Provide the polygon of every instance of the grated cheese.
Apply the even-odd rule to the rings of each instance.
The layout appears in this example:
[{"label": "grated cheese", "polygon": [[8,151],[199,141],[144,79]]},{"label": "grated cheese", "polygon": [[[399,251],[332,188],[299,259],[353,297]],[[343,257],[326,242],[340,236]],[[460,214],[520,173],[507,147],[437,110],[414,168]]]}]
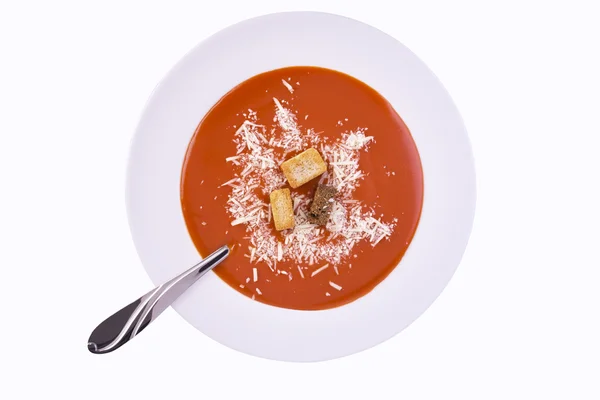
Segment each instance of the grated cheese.
[{"label": "grated cheese", "polygon": [[290,93],[294,93],[294,89],[293,88],[289,83],[282,79],[282,82],[284,86],[288,89]]},{"label": "grated cheese", "polygon": [[278,242],[278,251],[277,260],[280,261],[282,260],[283,256],[283,249],[281,243],[282,242]]},{"label": "grated cheese", "polygon": [[331,281],[329,281],[329,285],[335,289],[339,291],[343,290],[342,289],[342,287]]},{"label": "grated cheese", "polygon": [[[257,113],[252,110],[241,113],[246,119],[236,128],[234,140],[236,154],[226,158],[226,162],[231,162],[232,177],[220,186],[228,191],[226,209],[231,218],[231,226],[244,225],[250,253],[244,255],[254,264],[265,263],[274,274],[287,275],[291,281],[293,275],[277,270],[277,263],[289,261],[296,263],[300,276],[304,279],[303,266],[323,265],[311,273],[311,277],[332,266],[336,275],[339,275],[339,267],[349,258],[357,256],[352,252],[358,243],[365,241],[374,246],[391,235],[397,222],[388,223],[377,217],[373,209],[353,198],[356,189],[365,176],[360,167],[360,154],[376,142],[374,137],[366,134],[368,128],[357,128],[343,133],[339,139],[333,141],[310,128],[305,129],[298,125],[296,115],[288,108],[289,102],[272,97],[275,116],[271,125],[259,122]],[[338,195],[333,203],[329,223],[324,227],[311,224],[307,216],[312,199],[305,195],[293,194],[293,206],[296,228],[281,232],[281,238],[273,233],[271,207],[262,200],[274,190],[285,186],[287,182],[279,166],[292,153],[309,148],[317,148],[328,164],[328,169],[320,178],[319,183],[331,185],[338,189]],[[254,283],[259,279],[257,269],[253,268]]]},{"label": "grated cheese", "polygon": [[314,277],[316,275],[329,267],[329,264],[325,264],[325,265],[319,268],[311,273],[311,277]]}]

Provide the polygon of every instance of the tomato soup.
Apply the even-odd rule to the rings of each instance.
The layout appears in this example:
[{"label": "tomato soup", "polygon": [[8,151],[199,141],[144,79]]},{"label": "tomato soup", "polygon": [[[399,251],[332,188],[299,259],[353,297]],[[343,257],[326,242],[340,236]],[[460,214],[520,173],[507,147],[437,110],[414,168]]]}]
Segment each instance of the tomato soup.
[{"label": "tomato soup", "polygon": [[[250,78],[232,89],[219,100],[199,123],[187,150],[181,178],[181,201],[184,218],[192,241],[201,255],[206,256],[226,243],[232,250],[231,255],[213,271],[234,290],[256,301],[279,307],[303,310],[315,310],[333,308],[355,300],[371,291],[397,266],[409,246],[418,225],[423,201],[423,175],[418,151],[408,128],[389,102],[366,84],[346,74],[324,68],[297,66],[270,71]],[[291,187],[281,169],[281,163],[309,149],[321,156],[327,165],[326,172],[296,188]],[[276,231],[273,221],[269,193],[282,188],[290,189],[294,221],[294,228]],[[337,194],[330,201],[333,209],[326,224],[318,225],[306,217],[318,184],[327,185]]]}]

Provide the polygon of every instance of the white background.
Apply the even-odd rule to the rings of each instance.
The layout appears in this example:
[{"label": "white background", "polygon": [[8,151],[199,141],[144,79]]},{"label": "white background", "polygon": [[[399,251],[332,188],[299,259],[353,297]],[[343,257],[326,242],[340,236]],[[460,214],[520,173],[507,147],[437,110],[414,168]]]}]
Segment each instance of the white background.
[{"label": "white background", "polygon": [[[600,399],[600,141],[600,14],[594,1],[433,1],[268,1],[16,1],[0,1],[0,233],[1,367],[0,398],[124,399],[145,398],[342,399],[352,397],[371,399]],[[343,359],[314,364],[291,364],[264,360],[240,354],[207,339],[170,310],[140,336],[120,350],[105,356],[90,355],[85,347],[90,331],[104,318],[152,287],[131,243],[125,212],[124,180],[129,141],[144,103],[157,82],[184,53],[204,38],[233,23],[252,16],[287,10],[322,10],[356,18],[395,36],[425,61],[447,87],[462,114],[471,137],[478,175],[478,206],[473,234],[461,266],[443,294],[421,318],[392,340],[366,352]]]}]

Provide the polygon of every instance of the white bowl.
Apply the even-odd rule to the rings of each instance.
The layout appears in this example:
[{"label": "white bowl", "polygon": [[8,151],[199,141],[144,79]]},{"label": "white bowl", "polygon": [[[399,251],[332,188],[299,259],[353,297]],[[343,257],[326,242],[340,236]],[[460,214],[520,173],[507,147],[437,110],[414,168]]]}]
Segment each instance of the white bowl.
[{"label": "white bowl", "polygon": [[458,265],[467,244],[473,221],[476,195],[474,166],[468,136],[460,116],[448,93],[430,70],[409,50],[395,39],[368,25],[336,15],[311,12],[294,12],[268,15],[244,21],[221,31],[198,45],[172,69],[154,91],[145,108],[132,142],[127,179],[127,207],[132,236],[143,265],[157,286],[199,261],[199,256],[188,234],[180,206],[180,181],[182,164],[189,141],[201,119],[217,100],[237,84],[259,73],[287,66],[302,65],[321,66],[350,74],[374,88],[391,103],[410,129],[420,153],[424,176],[424,202],[419,226],[407,252],[393,272],[369,294],[347,305],[323,311],[299,311],[274,307],[253,301],[229,287],[213,273],[207,274],[172,306],[182,317],[206,335],[231,348],[250,354],[271,359],[293,361],[318,361],[349,355],[376,345],[400,332],[428,308],[446,286]]}]

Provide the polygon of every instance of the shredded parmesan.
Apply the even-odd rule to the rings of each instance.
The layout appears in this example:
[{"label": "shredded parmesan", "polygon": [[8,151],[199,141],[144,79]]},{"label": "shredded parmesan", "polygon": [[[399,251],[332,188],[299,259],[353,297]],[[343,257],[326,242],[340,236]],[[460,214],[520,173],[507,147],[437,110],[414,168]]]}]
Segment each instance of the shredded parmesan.
[{"label": "shredded parmesan", "polygon": [[283,256],[283,250],[281,242],[278,242],[278,251],[277,260],[280,261],[282,260]]},{"label": "shredded parmesan", "polygon": [[315,276],[316,275],[329,267],[329,264],[325,264],[325,265],[319,268],[311,273],[311,277]]},{"label": "shredded parmesan", "polygon": [[331,281],[329,281],[329,285],[335,289],[339,291],[343,290],[342,289],[342,287]]},{"label": "shredded parmesan", "polygon": [[[337,276],[340,269],[349,258],[356,258],[355,247],[359,242],[367,242],[373,247],[390,237],[398,221],[388,222],[377,216],[373,208],[354,198],[355,191],[365,177],[360,164],[360,155],[376,142],[374,136],[366,136],[367,128],[358,128],[344,132],[338,140],[331,140],[312,129],[299,126],[296,115],[288,108],[289,104],[286,100],[273,97],[274,118],[271,124],[259,121],[257,113],[251,109],[239,114],[245,118],[236,128],[234,140],[236,154],[226,158],[232,169],[232,176],[219,186],[227,192],[227,211],[231,219],[231,226],[241,226],[245,227],[249,253],[244,255],[254,264],[265,263],[275,275],[286,275],[290,281],[293,275],[277,268],[277,263],[294,262],[301,277],[304,279],[303,266],[322,265],[311,273],[311,278],[331,266]],[[292,192],[293,208],[296,226],[292,229],[275,234],[272,227],[272,215],[270,205],[263,200],[274,190],[285,186],[287,182],[279,166],[290,155],[311,147],[316,148],[328,164],[328,170],[320,177],[320,183],[334,186],[338,191],[327,226],[318,226],[310,223],[308,216],[311,200],[308,196]],[[254,266],[252,276],[254,283],[258,280],[258,269]],[[291,84],[283,80],[284,85],[292,94],[294,89]]]},{"label": "shredded parmesan", "polygon": [[294,90],[292,86],[286,81],[282,79],[282,82],[284,86],[288,89],[290,93],[294,93]]}]

